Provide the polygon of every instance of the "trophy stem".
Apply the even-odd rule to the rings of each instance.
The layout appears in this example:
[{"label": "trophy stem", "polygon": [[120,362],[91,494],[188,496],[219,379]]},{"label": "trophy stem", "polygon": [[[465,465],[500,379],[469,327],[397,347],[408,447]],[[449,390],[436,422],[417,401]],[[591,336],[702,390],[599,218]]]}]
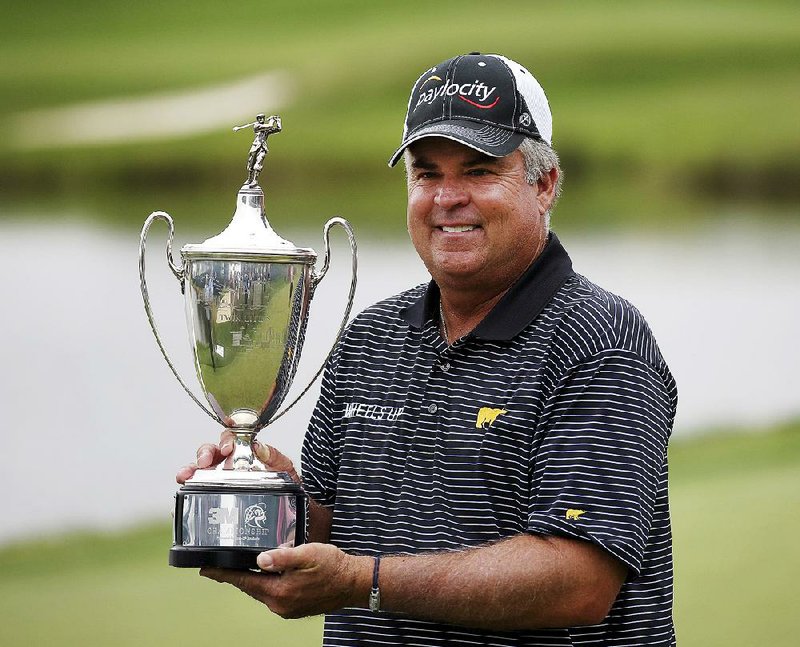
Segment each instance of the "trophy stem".
[{"label": "trophy stem", "polygon": [[227,428],[234,434],[234,449],[231,458],[233,470],[238,471],[244,471],[263,470],[264,466],[257,458],[253,449],[253,442],[255,438],[255,431],[250,429],[244,430],[238,428]]}]

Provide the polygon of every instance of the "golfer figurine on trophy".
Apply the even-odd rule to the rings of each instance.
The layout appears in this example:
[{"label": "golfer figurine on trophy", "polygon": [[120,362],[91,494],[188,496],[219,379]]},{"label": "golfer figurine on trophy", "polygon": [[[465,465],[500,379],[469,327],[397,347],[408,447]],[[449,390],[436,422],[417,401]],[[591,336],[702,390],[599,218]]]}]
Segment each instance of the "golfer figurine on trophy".
[{"label": "golfer figurine on trophy", "polygon": [[251,187],[256,186],[258,174],[262,171],[264,159],[268,153],[267,140],[267,136],[282,131],[282,125],[280,117],[276,115],[271,115],[265,124],[265,113],[259,113],[256,117],[256,121],[248,124],[233,127],[233,131],[235,132],[252,126],[255,134],[253,142],[250,149],[247,164],[248,177],[245,184]]},{"label": "golfer figurine on trophy", "polygon": [[[212,469],[199,469],[176,493],[173,542],[168,563],[180,567],[256,568],[256,556],[263,550],[305,542],[306,498],[301,486],[284,473],[269,471],[256,457],[252,444],[257,433],[291,408],[309,387],[279,413],[293,379],[303,345],[312,295],[330,266],[330,228],[337,224],[345,229],[351,246],[352,280],[339,335],[347,322],[355,289],[357,260],[355,238],[347,220],[332,217],[323,228],[325,254],[321,270],[314,270],[317,255],[311,248],[299,248],[274,232],[265,215],[263,190],[257,182],[267,151],[267,135],[281,131],[281,117],[259,114],[253,123],[235,127],[234,131],[252,126],[256,135],[247,162],[248,178],[238,192],[235,213],[226,230],[202,243],[185,245],[181,250],[181,266],[175,265],[172,254],[173,220],[166,212],[156,211],[147,218],[140,236],[139,271],[145,310],[157,343],[170,369],[189,396],[212,418],[234,435],[234,450],[226,462]],[[192,393],[174,367],[164,347],[153,319],[145,277],[146,237],[151,224],[158,219],[168,223],[167,262],[183,293],[190,341],[198,380],[208,406]]]}]

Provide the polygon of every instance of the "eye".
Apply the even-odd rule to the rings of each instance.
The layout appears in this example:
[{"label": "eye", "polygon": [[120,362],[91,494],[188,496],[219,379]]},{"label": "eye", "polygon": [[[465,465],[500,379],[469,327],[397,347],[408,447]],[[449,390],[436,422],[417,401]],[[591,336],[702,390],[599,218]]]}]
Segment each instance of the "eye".
[{"label": "eye", "polygon": [[490,170],[485,168],[472,168],[467,171],[467,175],[478,177],[484,176],[490,174]]}]

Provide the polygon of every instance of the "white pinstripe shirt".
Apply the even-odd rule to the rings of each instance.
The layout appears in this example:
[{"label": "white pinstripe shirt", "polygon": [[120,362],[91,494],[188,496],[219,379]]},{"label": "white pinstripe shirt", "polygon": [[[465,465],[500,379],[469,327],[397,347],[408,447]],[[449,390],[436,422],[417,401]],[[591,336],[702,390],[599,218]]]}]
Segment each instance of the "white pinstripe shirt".
[{"label": "white pinstripe shirt", "polygon": [[522,533],[549,534],[584,539],[602,547],[627,566],[630,572],[607,618],[598,626],[532,632],[494,633],[405,618],[395,614],[350,608],[326,617],[324,645],[673,645],[672,570],[666,452],[677,400],[676,386],[644,319],[632,305],[572,272],[570,259],[553,234],[544,251],[475,330],[448,347],[438,332],[438,289],[434,283],[418,287],[370,307],[352,322],[326,370],[320,398],[304,442],[302,466],[306,490],[313,499],[333,509],[332,543],[349,552],[361,554],[412,553],[462,549]]}]

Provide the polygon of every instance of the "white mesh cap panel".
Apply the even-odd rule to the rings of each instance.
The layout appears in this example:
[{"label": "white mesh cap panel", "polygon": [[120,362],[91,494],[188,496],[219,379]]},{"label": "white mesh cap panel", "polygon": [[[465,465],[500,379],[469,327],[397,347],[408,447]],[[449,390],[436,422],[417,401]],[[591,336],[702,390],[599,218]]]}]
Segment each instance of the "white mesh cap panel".
[{"label": "white mesh cap panel", "polygon": [[501,55],[488,54],[503,61],[512,72],[520,94],[524,97],[532,117],[542,139],[552,146],[552,118],[549,103],[542,87],[529,71],[518,63]]}]

